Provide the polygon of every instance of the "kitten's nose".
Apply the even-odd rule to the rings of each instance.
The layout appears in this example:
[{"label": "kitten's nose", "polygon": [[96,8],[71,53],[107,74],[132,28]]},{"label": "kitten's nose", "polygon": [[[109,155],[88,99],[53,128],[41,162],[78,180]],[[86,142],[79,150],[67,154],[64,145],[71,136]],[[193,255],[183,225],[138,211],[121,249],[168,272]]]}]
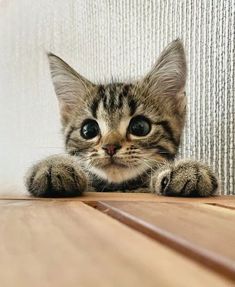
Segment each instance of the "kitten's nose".
[{"label": "kitten's nose", "polygon": [[103,146],[102,145],[102,149],[104,149],[107,154],[111,156],[114,156],[112,155],[116,154],[117,150],[119,150],[121,147],[121,145],[119,144],[107,144]]}]

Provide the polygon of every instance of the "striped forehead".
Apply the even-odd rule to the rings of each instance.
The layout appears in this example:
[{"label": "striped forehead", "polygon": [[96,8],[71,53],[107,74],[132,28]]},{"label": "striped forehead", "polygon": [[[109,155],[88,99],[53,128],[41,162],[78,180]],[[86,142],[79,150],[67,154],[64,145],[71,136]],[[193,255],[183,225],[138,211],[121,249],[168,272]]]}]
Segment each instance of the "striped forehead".
[{"label": "striped forehead", "polygon": [[93,116],[99,120],[105,121],[108,126],[113,126],[113,127],[117,126],[121,119],[129,116],[133,115],[137,108],[137,104],[133,96],[133,86],[130,84],[111,84],[106,86],[100,85],[97,93],[92,103],[90,108]]}]

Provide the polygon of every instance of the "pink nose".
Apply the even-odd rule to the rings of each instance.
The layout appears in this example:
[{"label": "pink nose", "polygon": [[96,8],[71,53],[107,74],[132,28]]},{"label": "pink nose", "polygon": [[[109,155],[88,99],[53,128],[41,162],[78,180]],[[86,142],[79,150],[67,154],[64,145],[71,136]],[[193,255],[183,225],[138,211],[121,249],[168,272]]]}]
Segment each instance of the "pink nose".
[{"label": "pink nose", "polygon": [[107,144],[103,146],[102,145],[102,149],[104,149],[107,154],[111,156],[114,156],[112,155],[116,154],[117,150],[119,150],[121,147],[121,145],[119,144]]}]

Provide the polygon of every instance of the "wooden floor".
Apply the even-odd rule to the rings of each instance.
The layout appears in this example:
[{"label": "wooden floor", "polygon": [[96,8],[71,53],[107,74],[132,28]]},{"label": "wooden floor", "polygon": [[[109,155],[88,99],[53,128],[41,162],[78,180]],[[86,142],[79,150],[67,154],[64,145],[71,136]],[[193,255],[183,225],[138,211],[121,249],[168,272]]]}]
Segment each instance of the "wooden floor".
[{"label": "wooden floor", "polygon": [[28,197],[16,198],[10,198],[4,197],[0,199],[0,287],[68,287],[73,286],[86,287],[153,287],[178,286],[182,287],[221,286],[235,286],[235,197],[218,197],[202,199],[191,199],[167,197],[160,197],[150,194],[88,193],[83,197],[72,199],[37,199]]}]

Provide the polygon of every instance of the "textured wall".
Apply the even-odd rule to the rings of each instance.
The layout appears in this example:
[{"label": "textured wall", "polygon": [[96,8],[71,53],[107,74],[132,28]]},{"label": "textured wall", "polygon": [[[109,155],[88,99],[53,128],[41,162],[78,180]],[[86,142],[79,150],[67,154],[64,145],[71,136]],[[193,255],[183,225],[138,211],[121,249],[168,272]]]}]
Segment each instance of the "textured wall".
[{"label": "textured wall", "polygon": [[94,81],[109,81],[111,77],[121,80],[140,77],[148,70],[166,44],[179,36],[186,45],[189,69],[187,92],[188,96],[188,122],[182,145],[181,156],[198,158],[210,163],[220,176],[224,193],[235,193],[234,181],[235,171],[234,137],[235,105],[234,89],[235,43],[234,39],[235,23],[235,0],[182,1],[178,0],[153,1],[134,1],[56,0],[0,0],[0,172],[0,183],[5,185],[14,184],[21,185],[23,173],[32,162],[49,154],[62,152],[62,139],[60,133],[58,110],[56,100],[50,80],[45,51],[50,50],[62,57],[86,77]]}]

